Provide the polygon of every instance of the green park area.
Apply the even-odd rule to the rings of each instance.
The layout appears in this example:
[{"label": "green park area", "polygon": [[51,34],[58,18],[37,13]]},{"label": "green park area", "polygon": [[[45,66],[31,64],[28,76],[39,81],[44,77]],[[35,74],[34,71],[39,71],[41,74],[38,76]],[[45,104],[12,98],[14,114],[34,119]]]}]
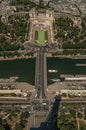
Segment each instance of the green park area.
[{"label": "green park area", "polygon": [[38,29],[35,33],[35,37],[36,43],[38,43],[40,45],[44,45],[47,41],[47,31],[39,29],[39,31]]}]

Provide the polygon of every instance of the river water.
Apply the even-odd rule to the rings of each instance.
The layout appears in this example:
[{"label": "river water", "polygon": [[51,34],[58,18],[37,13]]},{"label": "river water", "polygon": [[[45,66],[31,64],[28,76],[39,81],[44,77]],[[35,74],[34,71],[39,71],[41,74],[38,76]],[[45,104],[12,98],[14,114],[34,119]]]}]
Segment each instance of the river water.
[{"label": "river water", "polygon": [[[8,78],[12,76],[17,76],[19,77],[18,81],[25,82],[27,82],[31,84],[34,84],[35,74],[35,59],[22,59],[20,60],[4,61],[0,61],[0,78]],[[76,66],[76,64],[86,64],[86,59],[75,59],[59,58],[47,58],[47,71],[50,70],[55,69],[53,70],[58,70],[58,72],[56,73],[49,73],[48,71],[48,84],[52,83],[51,82],[51,79],[55,79],[59,78],[59,75],[62,74],[72,74],[70,75],[82,74],[86,75],[86,66]]]}]

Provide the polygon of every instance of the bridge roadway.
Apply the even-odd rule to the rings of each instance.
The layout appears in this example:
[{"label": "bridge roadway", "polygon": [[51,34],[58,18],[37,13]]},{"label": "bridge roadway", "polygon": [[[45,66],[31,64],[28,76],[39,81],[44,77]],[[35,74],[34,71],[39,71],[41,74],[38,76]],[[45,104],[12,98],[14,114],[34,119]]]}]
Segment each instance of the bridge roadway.
[{"label": "bridge roadway", "polygon": [[47,76],[46,61],[46,53],[44,52],[43,51],[41,47],[37,54],[36,61],[36,68],[35,81],[35,85],[37,93],[36,92],[37,95],[35,96],[39,99],[43,99],[46,98],[45,93],[45,92],[47,85]]}]

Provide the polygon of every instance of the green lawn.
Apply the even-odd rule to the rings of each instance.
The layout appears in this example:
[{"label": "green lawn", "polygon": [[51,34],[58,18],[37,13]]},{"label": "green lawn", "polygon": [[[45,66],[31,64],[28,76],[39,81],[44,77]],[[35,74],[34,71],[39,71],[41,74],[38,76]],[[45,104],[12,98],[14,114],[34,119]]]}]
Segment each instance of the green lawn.
[{"label": "green lawn", "polygon": [[44,44],[45,40],[45,31],[43,30],[39,30],[38,33],[38,38],[39,44]]},{"label": "green lawn", "polygon": [[46,36],[47,38],[47,32],[43,30],[39,29],[39,30],[35,32],[35,38],[36,42],[40,45],[42,45],[46,43],[47,39]]}]

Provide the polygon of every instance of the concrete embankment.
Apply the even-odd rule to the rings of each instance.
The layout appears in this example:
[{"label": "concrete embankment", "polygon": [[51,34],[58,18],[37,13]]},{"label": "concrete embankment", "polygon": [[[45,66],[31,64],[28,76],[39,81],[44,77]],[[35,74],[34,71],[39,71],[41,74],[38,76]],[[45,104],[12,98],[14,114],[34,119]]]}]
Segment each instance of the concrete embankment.
[{"label": "concrete embankment", "polygon": [[[86,55],[75,56],[67,55],[69,56],[64,55],[52,56],[51,54],[47,54],[47,58],[62,58],[75,59],[86,59]],[[27,59],[36,58],[36,55],[32,56],[22,56],[18,57],[16,56],[12,57],[8,57],[4,58],[5,57],[0,57],[0,61],[14,60],[21,59]]]},{"label": "concrete embankment", "polygon": [[51,57],[55,58],[54,57],[60,58],[64,58],[75,59],[86,59],[86,55],[62,55],[52,56],[52,54],[49,54],[46,56],[51,58]]},{"label": "concrete embankment", "polygon": [[0,57],[0,61],[4,61],[11,60],[24,59],[28,59],[35,58],[35,56],[26,56],[22,57],[23,56],[19,57],[9,57],[3,58],[5,57]]},{"label": "concrete embankment", "polygon": [[29,84],[25,82],[18,82],[15,86],[16,89],[19,89],[23,92],[34,92],[35,91],[35,87],[34,86]]}]

